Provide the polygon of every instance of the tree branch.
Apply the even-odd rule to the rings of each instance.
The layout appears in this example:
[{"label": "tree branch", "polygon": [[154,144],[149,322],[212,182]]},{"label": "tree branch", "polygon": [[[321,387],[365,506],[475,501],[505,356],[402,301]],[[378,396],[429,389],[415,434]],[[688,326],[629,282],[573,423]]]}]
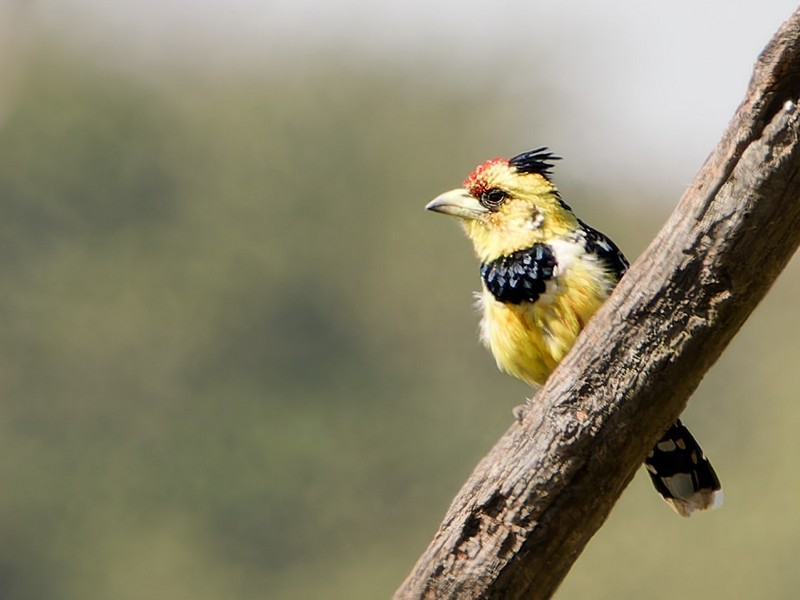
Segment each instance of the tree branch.
[{"label": "tree branch", "polygon": [[760,56],[746,96],[720,142],[657,237],[620,282],[612,296],[580,336],[574,348],[537,395],[520,424],[515,422],[478,466],[453,501],[435,537],[394,597],[398,600],[425,598],[547,598],[554,592],[592,535],[596,532],[656,440],[678,416],[697,385],[774,282],[800,243],[800,115],[797,104],[800,93],[800,10],[786,22]]}]

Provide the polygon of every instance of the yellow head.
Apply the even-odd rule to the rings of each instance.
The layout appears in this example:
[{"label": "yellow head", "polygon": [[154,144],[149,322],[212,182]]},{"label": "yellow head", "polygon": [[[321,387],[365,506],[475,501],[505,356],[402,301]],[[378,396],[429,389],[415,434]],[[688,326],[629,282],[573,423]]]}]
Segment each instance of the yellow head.
[{"label": "yellow head", "polygon": [[477,167],[464,182],[464,187],[447,192],[437,197],[425,207],[430,210],[454,216],[460,219],[480,261],[487,262],[552,238],[564,235],[577,227],[577,219],[560,197],[556,188],[549,179],[550,161],[559,159],[544,148],[539,148],[508,159],[492,159]]}]

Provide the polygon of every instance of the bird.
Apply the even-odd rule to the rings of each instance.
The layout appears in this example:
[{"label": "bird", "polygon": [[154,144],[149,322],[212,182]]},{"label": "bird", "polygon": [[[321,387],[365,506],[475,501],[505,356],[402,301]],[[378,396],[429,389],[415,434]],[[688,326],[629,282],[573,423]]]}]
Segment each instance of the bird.
[{"label": "bird", "polygon": [[[552,178],[553,162],[562,159],[543,146],[509,158],[493,158],[475,168],[460,187],[441,194],[427,204],[425,209],[457,218],[471,242],[480,265],[481,290],[475,295],[480,313],[480,339],[493,355],[499,369],[535,387],[541,386],[571,348],[580,332],[609,296],[630,265],[612,239],[584,223],[564,201]],[[670,426],[645,459],[645,468],[656,490],[678,515],[688,517],[695,511],[716,508],[722,504],[723,496],[719,478],[694,437],[678,419]]]}]

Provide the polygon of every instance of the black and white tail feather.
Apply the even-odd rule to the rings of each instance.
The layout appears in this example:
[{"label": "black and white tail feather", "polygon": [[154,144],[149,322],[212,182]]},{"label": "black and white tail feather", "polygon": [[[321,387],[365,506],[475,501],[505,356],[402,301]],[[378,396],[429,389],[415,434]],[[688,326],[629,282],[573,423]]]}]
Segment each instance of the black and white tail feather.
[{"label": "black and white tail feather", "polygon": [[722,505],[723,495],[720,482],[710,462],[706,459],[700,446],[686,427],[678,420],[668,430],[652,449],[645,461],[647,471],[656,489],[673,509],[682,516],[687,517],[697,510],[714,509]]}]

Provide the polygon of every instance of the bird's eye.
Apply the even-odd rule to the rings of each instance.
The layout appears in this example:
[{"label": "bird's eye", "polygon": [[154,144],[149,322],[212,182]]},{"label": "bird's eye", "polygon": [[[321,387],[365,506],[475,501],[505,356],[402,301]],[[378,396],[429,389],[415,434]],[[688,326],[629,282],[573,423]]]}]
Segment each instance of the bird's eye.
[{"label": "bird's eye", "polygon": [[497,188],[493,188],[483,192],[480,197],[480,203],[488,209],[496,209],[506,200],[508,196],[507,192]]}]

